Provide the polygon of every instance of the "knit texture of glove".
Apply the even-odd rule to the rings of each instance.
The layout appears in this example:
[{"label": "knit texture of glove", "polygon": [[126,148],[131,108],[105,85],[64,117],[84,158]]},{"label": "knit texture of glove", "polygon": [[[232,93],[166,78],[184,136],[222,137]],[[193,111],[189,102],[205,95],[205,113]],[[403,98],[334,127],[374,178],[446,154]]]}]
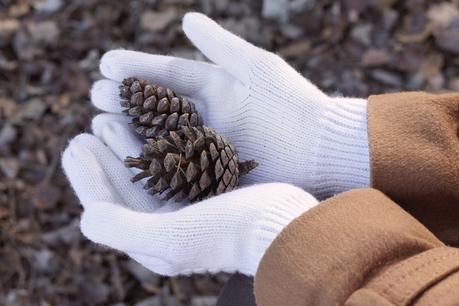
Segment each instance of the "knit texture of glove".
[{"label": "knit texture of glove", "polygon": [[[335,97],[329,97],[297,72],[278,56],[256,47],[237,36],[225,30],[204,15],[196,13],[190,13],[185,16],[183,23],[184,32],[200,51],[215,64],[172,57],[122,50],[111,51],[104,55],[101,62],[101,72],[107,79],[96,82],[91,92],[94,105],[107,112],[121,113],[123,109],[119,103],[118,88],[124,78],[141,77],[151,83],[170,88],[194,102],[205,123],[227,138],[237,149],[241,160],[256,160],[260,165],[243,179],[241,183],[256,183],[280,181],[294,184],[303,188],[321,199],[350,189],[368,186],[370,182],[369,173],[369,156],[366,113],[367,101],[363,99]],[[123,122],[120,115],[112,120]]]}]

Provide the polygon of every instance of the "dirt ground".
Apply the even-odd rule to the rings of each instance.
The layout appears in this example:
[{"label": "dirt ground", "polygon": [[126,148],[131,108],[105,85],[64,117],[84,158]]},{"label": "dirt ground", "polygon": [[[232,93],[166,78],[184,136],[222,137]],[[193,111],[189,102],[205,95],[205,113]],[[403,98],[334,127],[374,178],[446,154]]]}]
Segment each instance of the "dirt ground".
[{"label": "dirt ground", "polygon": [[125,256],[97,246],[82,238],[78,224],[81,209],[61,170],[60,155],[71,137],[88,129],[89,123],[96,111],[89,102],[88,92],[92,83],[101,77],[98,71],[98,62],[102,54],[111,49],[122,48],[201,59],[203,58],[186,39],[181,30],[181,18],[186,11],[201,11],[255,44],[280,54],[302,73],[328,93],[365,97],[370,94],[402,90],[459,91],[459,1],[409,0],[405,1],[383,0],[266,0],[262,1],[196,0],[155,0],[133,1],[83,0],[74,1],[56,0],[0,0],[0,305],[130,305],[143,306],[166,305],[214,306],[219,291],[228,275],[165,278],[153,274]]}]

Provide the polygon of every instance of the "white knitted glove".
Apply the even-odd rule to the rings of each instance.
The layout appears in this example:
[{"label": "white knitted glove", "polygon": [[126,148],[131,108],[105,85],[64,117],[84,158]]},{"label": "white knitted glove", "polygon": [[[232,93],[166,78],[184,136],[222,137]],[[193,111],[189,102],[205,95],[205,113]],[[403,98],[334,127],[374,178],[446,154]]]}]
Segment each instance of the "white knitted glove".
[{"label": "white knitted glove", "polygon": [[[124,166],[122,160],[129,152],[125,151],[128,143],[121,139],[108,147],[93,135],[83,134],[73,139],[63,154],[63,167],[72,185],[84,208],[81,223],[81,229],[84,235],[95,242],[100,243],[124,252],[154,272],[166,275],[170,275],[226,271],[231,272],[237,271],[249,275],[254,275],[262,256],[273,240],[292,220],[317,204],[317,200],[302,190],[291,185],[278,183],[262,184],[236,190],[183,208],[176,203],[162,203],[146,193],[139,184],[133,184],[129,181],[133,173]],[[112,126],[108,124],[104,133],[116,133]]]},{"label": "white knitted glove", "polygon": [[[260,165],[241,182],[268,182],[279,181],[291,183],[302,187],[321,199],[343,191],[369,185],[369,157],[366,112],[367,101],[362,99],[329,97],[303,77],[278,56],[256,47],[222,28],[206,16],[196,13],[185,14],[183,22],[183,31],[196,47],[216,65],[172,57],[122,50],[110,51],[103,56],[100,69],[107,79],[96,82],[92,90],[92,101],[98,108],[111,113],[121,113],[117,88],[124,78],[134,76],[141,77],[153,83],[168,87],[194,101],[206,124],[214,128],[229,139],[236,147],[242,160],[256,159]],[[96,123],[107,119],[96,119],[95,133],[100,135],[103,124]],[[125,123],[124,117],[112,115],[110,121]],[[105,142],[117,141],[113,139],[104,138]]]}]

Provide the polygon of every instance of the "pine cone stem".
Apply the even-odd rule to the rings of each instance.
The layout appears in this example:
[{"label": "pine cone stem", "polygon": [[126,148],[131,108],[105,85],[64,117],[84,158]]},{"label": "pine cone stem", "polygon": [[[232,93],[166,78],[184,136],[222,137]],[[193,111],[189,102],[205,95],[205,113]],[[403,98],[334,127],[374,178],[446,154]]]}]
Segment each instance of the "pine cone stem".
[{"label": "pine cone stem", "polygon": [[255,169],[258,165],[258,161],[257,163],[255,160],[250,160],[240,163],[239,164],[239,171],[241,176],[244,175],[248,174],[251,170]]}]

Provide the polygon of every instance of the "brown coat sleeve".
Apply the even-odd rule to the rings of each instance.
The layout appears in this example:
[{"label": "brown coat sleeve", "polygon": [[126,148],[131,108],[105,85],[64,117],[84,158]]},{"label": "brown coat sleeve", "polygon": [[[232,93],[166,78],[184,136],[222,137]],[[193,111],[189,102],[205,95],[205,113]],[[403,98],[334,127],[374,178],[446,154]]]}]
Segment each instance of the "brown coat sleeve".
[{"label": "brown coat sleeve", "polygon": [[451,245],[459,246],[459,94],[444,94],[438,95],[416,92],[370,96],[368,100],[368,127],[371,165],[372,187],[382,191],[388,196],[419,220],[441,240]]},{"label": "brown coat sleeve", "polygon": [[[375,306],[408,305],[424,306],[431,305],[459,305],[459,249],[447,247],[419,222],[380,192],[373,189],[362,189],[347,192],[325,201],[293,221],[273,242],[262,259],[255,278],[255,295],[258,306],[277,305],[319,305]],[[442,303],[431,303],[441,299]]]}]

